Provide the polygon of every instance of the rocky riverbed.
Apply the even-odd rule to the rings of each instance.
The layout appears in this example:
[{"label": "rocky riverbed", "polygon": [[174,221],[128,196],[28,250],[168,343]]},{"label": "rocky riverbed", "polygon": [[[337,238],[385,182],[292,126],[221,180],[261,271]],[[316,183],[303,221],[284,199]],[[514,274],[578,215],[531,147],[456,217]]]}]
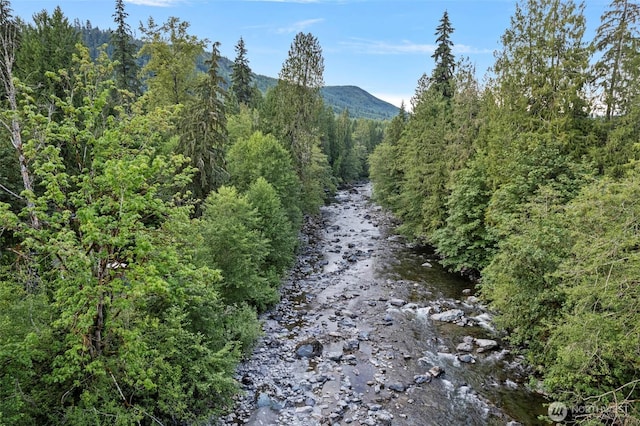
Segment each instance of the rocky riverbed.
[{"label": "rocky riverbed", "polygon": [[391,218],[370,201],[371,187],[367,184],[339,192],[334,203],[323,208],[319,218],[305,227],[305,240],[296,265],[282,289],[282,303],[263,316],[264,333],[250,358],[240,365],[237,374],[243,393],[237,398],[234,411],[220,420],[219,425],[479,425],[536,424],[538,415],[546,413],[542,399],[526,389],[527,375],[519,359],[511,354],[492,330],[491,317],[475,297],[472,283],[442,270],[432,253],[412,247],[392,233]]}]

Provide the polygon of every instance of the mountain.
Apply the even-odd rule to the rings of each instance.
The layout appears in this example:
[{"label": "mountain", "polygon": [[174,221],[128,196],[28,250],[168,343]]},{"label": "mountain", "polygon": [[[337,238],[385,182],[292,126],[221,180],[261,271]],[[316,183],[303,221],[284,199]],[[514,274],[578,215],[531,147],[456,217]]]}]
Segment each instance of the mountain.
[{"label": "mountain", "polygon": [[[321,91],[324,101],[336,114],[341,114],[345,109],[349,111],[349,116],[353,118],[362,118],[378,120],[389,120],[398,114],[399,108],[374,96],[357,86],[324,86]],[[111,32],[102,30],[96,27],[91,27],[89,23],[82,25],[76,21],[75,26],[82,34],[85,44],[89,47],[92,57],[97,56],[98,48],[104,44],[109,44]],[[270,88],[276,86],[278,79],[262,75],[254,74],[254,80],[258,88],[263,94]],[[232,70],[233,61],[223,56],[219,63],[219,73],[229,83]],[[205,62],[207,54],[198,59],[198,67],[201,71],[207,72]],[[111,51],[108,46],[107,52]],[[135,41],[141,45],[140,41]]]},{"label": "mountain", "polygon": [[[398,114],[399,108],[370,94],[366,91],[356,86],[349,85],[345,86],[325,86],[320,90],[326,105],[331,107],[336,114],[341,114],[345,109],[349,111],[350,118],[362,118],[378,120],[390,120]],[[278,80],[275,78],[257,74],[254,74],[254,80],[258,88],[263,94],[269,89],[276,85]],[[222,57],[220,63],[220,72],[227,81],[229,81],[232,69],[233,62],[227,58]]]},{"label": "mountain", "polygon": [[356,86],[326,86],[321,91],[323,97],[326,104],[330,106],[338,114],[347,109],[351,117],[382,120],[391,119],[398,114],[399,108],[387,102],[375,97],[366,91]]}]

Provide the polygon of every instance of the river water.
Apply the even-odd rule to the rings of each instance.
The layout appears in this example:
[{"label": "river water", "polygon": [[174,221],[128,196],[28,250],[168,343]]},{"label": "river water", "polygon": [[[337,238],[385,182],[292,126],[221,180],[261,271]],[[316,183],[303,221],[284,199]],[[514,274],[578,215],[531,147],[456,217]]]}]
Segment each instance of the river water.
[{"label": "river water", "polygon": [[[460,276],[446,272],[429,249],[412,246],[393,233],[392,219],[370,200],[372,186],[364,184],[338,193],[333,203],[323,208],[318,222],[308,222],[298,262],[283,287],[281,303],[263,316],[264,334],[250,357],[238,367],[238,379],[244,389],[230,414],[219,420],[218,425],[488,425],[545,424],[537,417],[546,414],[545,399],[527,388],[528,377],[520,359],[509,350],[492,329],[491,317],[474,295],[473,284]],[[441,313],[457,313],[454,323],[436,320]],[[488,339],[496,341],[497,347],[483,351],[479,345]],[[444,372],[440,375],[430,374],[435,366]],[[469,347],[461,351],[459,345],[466,341]]]}]

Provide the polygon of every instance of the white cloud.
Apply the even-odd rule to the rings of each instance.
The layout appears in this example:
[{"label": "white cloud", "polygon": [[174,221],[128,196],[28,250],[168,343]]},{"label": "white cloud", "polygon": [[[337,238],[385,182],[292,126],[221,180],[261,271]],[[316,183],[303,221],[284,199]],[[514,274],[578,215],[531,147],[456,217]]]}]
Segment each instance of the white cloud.
[{"label": "white cloud", "polygon": [[[348,49],[353,50],[359,53],[385,55],[418,53],[423,54],[433,54],[438,46],[434,44],[424,44],[416,43],[406,40],[396,43],[376,40],[372,40],[353,38],[351,41],[341,42],[340,45]],[[492,49],[483,49],[461,44],[457,44],[452,47],[453,54],[478,54],[493,53]]]},{"label": "white cloud", "polygon": [[314,19],[309,19],[296,22],[286,27],[283,27],[276,29],[276,33],[280,34],[284,34],[297,33],[303,31],[307,28],[311,26],[324,21],[324,19],[320,18]]},{"label": "white cloud", "polygon": [[340,45],[348,49],[356,51],[360,53],[385,55],[390,54],[421,53],[434,53],[436,46],[429,44],[418,44],[408,41],[404,41],[400,43],[392,43],[384,41],[372,40],[354,38],[350,40],[352,41],[340,42]]},{"label": "white cloud", "polygon": [[452,49],[453,53],[458,54],[491,54],[495,51],[491,49],[481,48],[477,48],[472,46],[468,46],[463,44],[455,44]]}]

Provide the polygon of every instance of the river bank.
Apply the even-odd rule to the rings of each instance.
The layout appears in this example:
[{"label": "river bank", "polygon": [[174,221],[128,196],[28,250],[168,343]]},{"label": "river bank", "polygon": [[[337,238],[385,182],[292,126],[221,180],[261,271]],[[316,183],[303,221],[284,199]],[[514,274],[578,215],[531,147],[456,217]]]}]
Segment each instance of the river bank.
[{"label": "river bank", "polygon": [[323,208],[317,221],[307,223],[303,247],[289,278],[283,286],[281,303],[263,316],[264,335],[258,343],[251,358],[239,366],[237,375],[244,392],[237,399],[234,411],[220,420],[219,425],[353,425],[536,424],[537,416],[545,412],[542,399],[526,389],[527,374],[518,358],[513,356],[492,331],[491,317],[473,295],[473,283],[443,270],[431,252],[410,246],[393,233],[392,218],[370,201],[371,187],[367,184],[338,192],[334,203]]}]

